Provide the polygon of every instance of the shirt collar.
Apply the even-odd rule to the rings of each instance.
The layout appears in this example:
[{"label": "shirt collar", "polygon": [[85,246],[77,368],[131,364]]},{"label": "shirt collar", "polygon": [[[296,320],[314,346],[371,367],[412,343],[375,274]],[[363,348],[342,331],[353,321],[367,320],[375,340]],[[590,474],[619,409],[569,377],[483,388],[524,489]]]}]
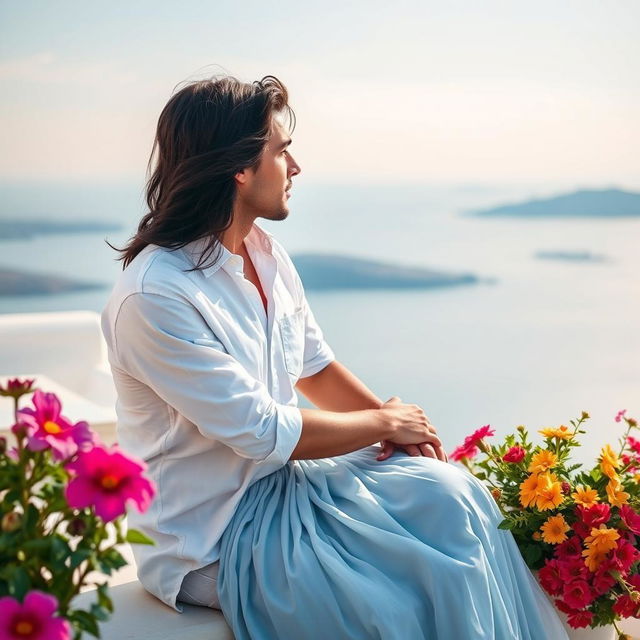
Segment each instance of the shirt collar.
[{"label": "shirt collar", "polygon": [[[245,239],[245,244],[249,244],[257,251],[271,255],[273,252],[272,234],[264,230],[253,222],[252,227]],[[212,257],[218,254],[219,256],[214,264],[203,269],[202,272],[207,278],[215,273],[235,255],[231,252],[223,245],[218,243],[216,248],[212,254]],[[194,266],[196,266],[209,240],[209,237],[204,237],[193,241],[184,246],[184,250],[187,255]],[[211,258],[206,261],[210,262]]]}]

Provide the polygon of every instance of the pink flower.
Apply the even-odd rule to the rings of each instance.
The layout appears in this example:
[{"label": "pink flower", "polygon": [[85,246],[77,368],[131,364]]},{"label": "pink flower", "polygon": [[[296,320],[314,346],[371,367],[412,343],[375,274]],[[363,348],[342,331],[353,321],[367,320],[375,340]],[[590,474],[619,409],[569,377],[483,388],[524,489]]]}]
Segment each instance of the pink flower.
[{"label": "pink flower", "polygon": [[503,461],[511,463],[518,463],[522,461],[525,456],[526,452],[524,448],[519,446],[513,446],[506,452],[502,459]]},{"label": "pink flower", "polygon": [[640,461],[635,455],[630,455],[624,452],[621,457],[624,467],[627,467],[625,471],[631,472],[635,472],[638,468],[638,464]]},{"label": "pink flower", "polygon": [[459,461],[464,458],[468,459],[472,459],[479,453],[479,449],[474,445],[467,445],[463,444],[455,448],[449,457],[452,461]]},{"label": "pink flower", "polygon": [[155,494],[155,485],[142,473],[146,468],[146,463],[135,458],[125,456],[116,444],[109,449],[99,445],[86,452],[81,452],[77,459],[65,466],[74,476],[65,489],[65,496],[69,505],[79,510],[94,505],[96,514],[104,521],[108,522],[125,513],[127,502],[132,501],[140,512],[145,512]]},{"label": "pink flower", "polygon": [[628,436],[627,439],[627,443],[630,448],[636,453],[640,454],[640,440],[637,439],[632,436]]},{"label": "pink flower", "polygon": [[475,445],[481,440],[486,437],[495,435],[495,431],[490,428],[490,425],[486,425],[481,427],[465,438],[464,443],[466,445]]},{"label": "pink flower", "polygon": [[619,513],[624,524],[633,532],[640,535],[640,514],[636,513],[629,505],[625,504],[619,508]]},{"label": "pink flower", "polygon": [[71,456],[81,449],[85,449],[93,445],[94,435],[86,422],[79,422],[74,425],[65,417],[61,415],[61,404],[57,396],[52,393],[44,393],[38,390],[34,394],[32,399],[35,409],[25,408],[18,411],[19,421],[18,425],[24,426],[28,438],[27,447],[34,451],[42,450],[50,447],[55,458],[60,460]]},{"label": "pink flower", "polygon": [[564,583],[559,574],[559,564],[557,560],[548,560],[543,568],[541,568],[538,573],[538,578],[542,588],[551,595],[559,595],[562,591]]},{"label": "pink flower", "polygon": [[71,640],[71,631],[69,623],[64,619],[54,616],[59,603],[55,597],[37,590],[32,590],[25,597],[23,603],[9,596],[0,598],[0,640]]},{"label": "pink flower", "polygon": [[586,611],[578,611],[568,615],[567,621],[570,627],[575,628],[580,628],[589,626],[592,622],[593,618],[593,613]]},{"label": "pink flower", "polygon": [[591,582],[593,590],[598,597],[608,592],[616,583],[616,579],[611,575],[610,571],[615,570],[612,561],[608,559],[603,561],[596,571]]},{"label": "pink flower", "polygon": [[624,410],[619,410],[615,418],[615,421],[619,423],[625,415],[626,413],[626,409]]},{"label": "pink flower", "polygon": [[591,589],[587,581],[578,579],[564,584],[563,589],[563,599],[567,604],[575,609],[581,609],[585,607],[595,599],[595,595]]}]

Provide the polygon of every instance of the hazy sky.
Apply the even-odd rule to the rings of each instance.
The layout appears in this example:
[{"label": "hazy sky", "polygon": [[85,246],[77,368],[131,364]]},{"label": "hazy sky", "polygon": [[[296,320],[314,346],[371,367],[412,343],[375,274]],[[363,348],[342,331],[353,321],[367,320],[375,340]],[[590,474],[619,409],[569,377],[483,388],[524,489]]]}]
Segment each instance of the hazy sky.
[{"label": "hazy sky", "polygon": [[101,1],[0,0],[0,181],[42,180],[140,181],[143,177],[157,118],[177,82],[224,70],[248,81],[273,73],[287,84],[298,119],[292,150],[308,179],[341,182],[415,182],[461,184],[545,183],[562,185],[640,187],[640,5],[636,0],[587,0],[522,2],[489,0],[406,2],[301,2]]}]

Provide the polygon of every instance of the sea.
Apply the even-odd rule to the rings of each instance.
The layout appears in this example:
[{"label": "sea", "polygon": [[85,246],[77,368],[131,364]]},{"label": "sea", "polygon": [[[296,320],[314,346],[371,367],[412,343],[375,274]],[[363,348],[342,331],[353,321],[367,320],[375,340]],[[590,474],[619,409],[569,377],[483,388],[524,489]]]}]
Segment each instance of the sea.
[{"label": "sea", "polygon": [[[539,428],[568,424],[585,410],[590,414],[576,459],[590,465],[605,442],[617,447],[625,425],[613,420],[620,409],[640,419],[640,218],[520,218],[471,216],[472,210],[556,194],[551,186],[311,184],[301,180],[293,186],[289,218],[280,222],[258,221],[293,254],[306,252],[344,254],[396,264],[478,275],[478,284],[421,290],[308,291],[306,297],[336,357],[385,401],[394,395],[423,407],[449,452],[472,430],[489,423],[496,431],[496,441],[522,424],[535,436]],[[134,230],[143,209],[141,190],[131,185],[23,185],[5,187],[0,216],[60,220],[86,220],[121,225],[120,231],[72,235],[54,235],[0,242],[0,265],[101,283],[100,289],[67,294],[0,298],[0,314],[81,309],[101,311],[121,268],[105,239],[120,247]],[[540,259],[538,252],[580,252],[603,258],[596,260]]]}]

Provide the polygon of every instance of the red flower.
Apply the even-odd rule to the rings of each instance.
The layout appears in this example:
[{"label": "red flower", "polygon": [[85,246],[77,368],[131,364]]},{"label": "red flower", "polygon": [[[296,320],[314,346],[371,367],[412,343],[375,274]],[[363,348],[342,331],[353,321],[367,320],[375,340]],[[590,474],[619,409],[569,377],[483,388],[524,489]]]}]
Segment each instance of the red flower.
[{"label": "red flower", "polygon": [[565,541],[556,546],[555,555],[559,560],[578,559],[582,560],[582,554],[583,548],[581,540],[578,536],[571,536]]},{"label": "red flower", "polygon": [[6,387],[1,385],[0,386],[0,396],[18,398],[25,394],[33,392],[33,385],[36,379],[24,379],[14,378],[7,381]]},{"label": "red flower", "polygon": [[575,609],[571,607],[563,601],[559,599],[555,599],[554,601],[556,608],[567,615],[571,615],[577,613]]},{"label": "red flower", "polygon": [[[638,464],[640,461],[636,456],[632,456],[624,452],[621,457],[623,465],[629,468],[625,469],[629,472],[635,472],[638,468]],[[636,464],[629,464],[634,463]]]},{"label": "red flower", "polygon": [[586,580],[575,580],[563,585],[563,599],[567,604],[575,609],[581,609],[587,606],[595,599],[595,595]]},{"label": "red flower", "polygon": [[579,538],[583,539],[590,535],[591,535],[591,527],[578,520],[572,526],[574,531]]},{"label": "red flower", "polygon": [[615,564],[617,568],[626,574],[630,568],[640,557],[640,552],[630,543],[621,537],[617,542],[617,547],[613,552],[612,560]]},{"label": "red flower", "polygon": [[589,611],[579,611],[569,615],[568,618],[568,623],[570,627],[575,628],[580,628],[589,626],[592,622],[593,618],[593,614]]},{"label": "red flower", "polygon": [[629,505],[625,504],[620,507],[619,512],[622,520],[629,529],[636,534],[640,534],[640,515],[636,512],[629,506]]},{"label": "red flower", "polygon": [[610,573],[613,567],[612,566],[611,560],[608,559],[603,561],[596,571],[591,582],[592,587],[597,596],[600,596],[608,592],[616,584],[616,580]]},{"label": "red flower", "polygon": [[559,574],[559,564],[557,560],[554,559],[546,561],[545,566],[540,569],[538,575],[539,582],[546,592],[552,595],[559,595],[562,591],[564,583]]},{"label": "red flower", "polygon": [[606,524],[609,520],[610,516],[610,506],[604,502],[587,507],[579,504],[576,510],[581,521],[589,528],[598,527],[602,524]]},{"label": "red flower", "polygon": [[623,618],[632,617],[637,617],[639,612],[640,606],[639,604],[633,602],[633,601],[628,594],[622,594],[612,606],[613,611]]},{"label": "red flower", "polygon": [[503,461],[511,463],[518,463],[522,461],[526,453],[525,449],[519,446],[513,446],[506,452],[502,459]]},{"label": "red flower", "polygon": [[588,580],[590,577],[590,572],[582,558],[573,558],[558,562],[558,570],[559,576],[566,584],[575,580]]}]

